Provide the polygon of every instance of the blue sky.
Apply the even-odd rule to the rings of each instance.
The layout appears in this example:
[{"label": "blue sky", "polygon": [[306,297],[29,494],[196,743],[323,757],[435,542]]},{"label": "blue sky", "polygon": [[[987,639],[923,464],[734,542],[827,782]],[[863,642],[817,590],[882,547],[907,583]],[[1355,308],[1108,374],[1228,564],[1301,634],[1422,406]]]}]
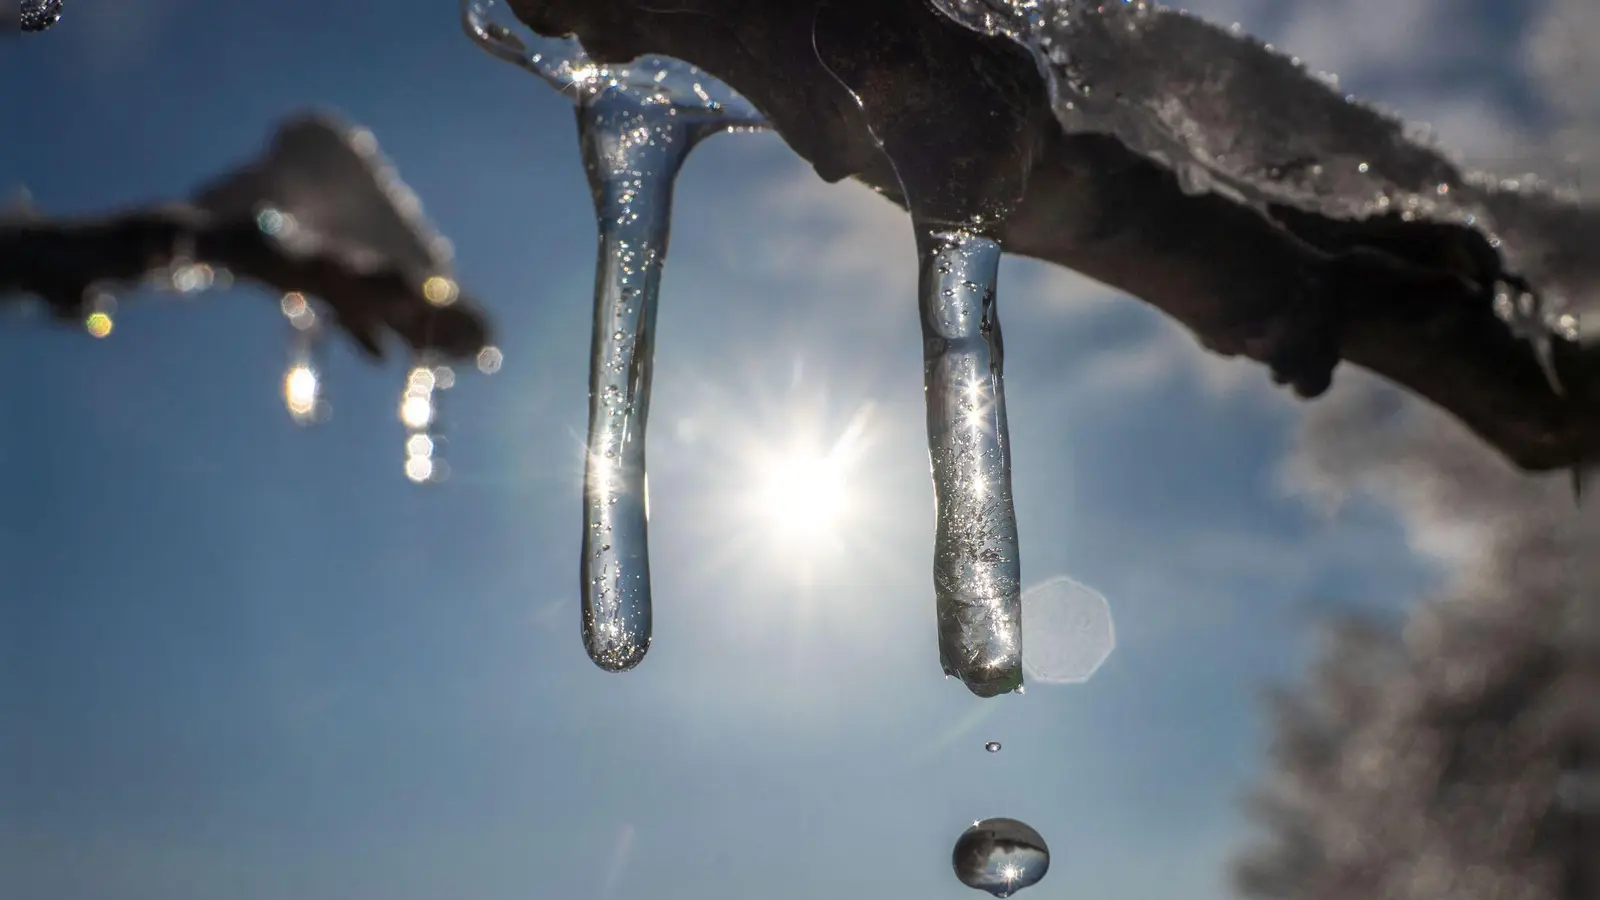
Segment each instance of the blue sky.
[{"label": "blue sky", "polygon": [[[396,4],[73,0],[56,30],[0,47],[7,82],[33,85],[0,101],[22,127],[0,142],[0,186],[27,185],[41,210],[65,215],[172,197],[259,150],[276,119],[306,106],[329,107],[370,128],[456,249],[459,279],[494,311],[507,364],[494,378],[471,374],[444,398],[453,478],[423,489],[405,482],[395,410],[405,362],[373,369],[341,345],[326,355],[333,420],[311,431],[292,426],[277,394],[287,337],[273,298],[248,288],[187,301],[129,295],[110,340],[8,318],[0,337],[0,696],[0,894],[19,900],[678,898],[961,897],[948,857],[959,831],[980,816],[1020,817],[1045,834],[1057,859],[1034,897],[1223,897],[1225,855],[1245,836],[1237,796],[1262,763],[1258,689],[1300,670],[1318,617],[1348,608],[1395,609],[1423,592],[1437,573],[1391,510],[1359,501],[1328,517],[1283,474],[1306,408],[1277,393],[1258,368],[1211,358],[1160,316],[1072,275],[1013,260],[1001,274],[1010,410],[1025,582],[1067,573],[1110,597],[1121,646],[1091,683],[982,702],[939,676],[929,573],[932,535],[910,229],[902,214],[860,187],[823,184],[773,136],[720,137],[696,150],[681,180],[660,321],[650,449],[655,646],[639,670],[608,676],[586,661],[578,638],[577,557],[593,226],[568,106],[531,77],[484,57],[459,34],[453,3]],[[1517,43],[1532,11],[1484,0],[1429,0],[1401,24],[1419,37],[1452,22],[1462,40],[1400,42],[1357,1],[1340,20],[1315,5],[1217,1],[1199,10],[1286,42],[1299,33],[1312,66],[1340,69],[1352,90],[1426,117],[1480,158],[1517,159],[1546,125]],[[872,416],[839,551],[778,544],[738,498],[789,441],[831,441],[863,407]]]}]

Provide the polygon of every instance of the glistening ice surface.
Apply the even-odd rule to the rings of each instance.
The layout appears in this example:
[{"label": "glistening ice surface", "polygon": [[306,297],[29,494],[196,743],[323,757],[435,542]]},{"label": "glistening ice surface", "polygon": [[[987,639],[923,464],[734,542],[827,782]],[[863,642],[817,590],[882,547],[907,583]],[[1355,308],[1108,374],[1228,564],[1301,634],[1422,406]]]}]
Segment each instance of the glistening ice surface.
[{"label": "glistening ice surface", "polygon": [[1065,129],[1113,134],[1130,147],[1174,168],[1188,191],[1217,191],[1262,207],[1278,202],[1349,219],[1385,212],[1468,225],[1481,230],[1504,255],[1509,270],[1539,284],[1544,294],[1505,314],[1567,340],[1600,338],[1600,221],[1594,206],[1578,210],[1551,202],[1550,188],[1530,178],[1500,180],[1470,171],[1401,123],[1341,92],[1335,75],[1317,75],[1253,38],[1147,2],[1099,3],[1088,0],[933,0],[948,16],[982,33],[1009,36],[1031,51],[1049,82],[1055,115]]},{"label": "glistening ice surface", "polygon": [[946,673],[958,676],[976,694],[987,697],[1015,690],[1022,685],[1021,576],[1012,486],[1003,374],[1003,347],[995,290],[1002,248],[993,240],[964,231],[935,231],[920,235],[919,307],[923,334],[928,437],[937,514],[934,572],[941,663]]},{"label": "glistening ice surface", "polygon": [[648,544],[648,490],[646,445],[658,299],[671,225],[673,186],[678,173],[693,146],[712,134],[765,127],[761,117],[741,96],[692,66],[664,57],[646,57],[622,67],[592,64],[576,40],[530,36],[525,40],[492,18],[494,0],[461,0],[462,21],[468,35],[491,54],[532,72],[577,104],[579,146],[594,202],[598,233],[589,382],[589,425],[586,439],[580,579],[583,642],[591,659],[604,670],[625,671],[642,661],[651,643],[653,615]]}]

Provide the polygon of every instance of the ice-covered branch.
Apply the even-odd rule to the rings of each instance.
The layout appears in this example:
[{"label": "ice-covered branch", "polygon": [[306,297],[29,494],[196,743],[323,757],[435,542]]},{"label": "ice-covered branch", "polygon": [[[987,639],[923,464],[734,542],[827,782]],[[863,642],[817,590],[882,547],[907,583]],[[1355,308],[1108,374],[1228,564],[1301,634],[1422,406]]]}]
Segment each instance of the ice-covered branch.
[{"label": "ice-covered branch", "polygon": [[300,114],[281,122],[264,154],[200,187],[188,201],[129,209],[92,219],[65,220],[26,215],[0,221],[0,303],[31,294],[44,300],[57,317],[81,320],[100,291],[155,277],[185,291],[204,286],[206,272],[224,272],[273,289],[278,294],[306,294],[325,302],[339,326],[371,356],[382,357],[385,334],[392,333],[415,351],[434,351],[459,360],[473,356],[489,343],[487,315],[448,277],[450,246],[422,217],[419,202],[379,152],[373,135],[324,114]]},{"label": "ice-covered branch", "polygon": [[1517,465],[1533,471],[1565,467],[1600,458],[1600,349],[1578,343],[1578,312],[1600,292],[1600,264],[1588,250],[1600,236],[1600,212],[1591,206],[1465,174],[1444,155],[1408,138],[1402,125],[1344,97],[1261,44],[1144,4],[1108,4],[1106,15],[1141,17],[1108,29],[1091,18],[1093,4],[856,0],[510,0],[519,17],[543,34],[576,34],[592,57],[611,63],[654,52],[684,59],[721,78],[761,109],[781,136],[828,181],[855,177],[929,221],[983,196],[994,232],[1007,250],[1064,265],[1150,303],[1187,326],[1207,348],[1267,363],[1275,379],[1309,398],[1326,390],[1341,359],[1381,374],[1448,410]]},{"label": "ice-covered branch", "polygon": [[[137,210],[84,221],[36,220],[0,226],[0,296],[31,294],[43,299],[57,318],[82,320],[92,296],[91,287],[137,283],[151,273],[186,265],[203,265],[272,288],[276,293],[299,292],[321,299],[332,311],[336,322],[369,354],[381,358],[384,333],[390,331],[416,350],[433,349],[455,358],[469,358],[488,342],[488,321],[470,300],[459,298],[447,308],[438,308],[424,295],[424,283],[393,266],[356,268],[340,253],[292,254],[259,227],[256,217],[220,218],[188,205]],[[182,248],[184,259],[174,259],[174,248]]]}]

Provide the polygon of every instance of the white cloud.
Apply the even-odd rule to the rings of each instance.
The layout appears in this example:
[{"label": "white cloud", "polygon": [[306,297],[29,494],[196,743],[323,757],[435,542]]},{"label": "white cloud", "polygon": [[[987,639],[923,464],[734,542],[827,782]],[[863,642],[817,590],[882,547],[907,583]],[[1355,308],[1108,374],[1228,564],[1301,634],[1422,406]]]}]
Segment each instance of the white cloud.
[{"label": "white cloud", "polygon": [[[916,249],[909,218],[904,210],[856,182],[825,183],[807,166],[795,159],[788,172],[751,193],[747,201],[752,215],[734,221],[764,221],[762,234],[755,240],[761,265],[777,278],[813,289],[837,290],[841,288],[904,309],[916,293]],[[746,247],[753,241],[742,235],[736,244]]]},{"label": "white cloud", "polygon": [[1589,0],[1546,0],[1529,25],[1522,47],[1523,63],[1530,79],[1543,90],[1545,103],[1574,117],[1600,117],[1600,45],[1600,6]]},{"label": "white cloud", "polygon": [[1600,6],[1590,0],[1547,0],[1530,23],[1522,45],[1522,63],[1528,79],[1546,105],[1553,120],[1551,136],[1538,169],[1565,186],[1591,196],[1600,195],[1600,111]]},{"label": "white cloud", "polygon": [[1240,357],[1225,357],[1204,349],[1190,332],[1174,322],[1163,320],[1158,327],[1130,344],[1106,347],[1071,373],[1070,390],[1075,393],[1144,392],[1179,381],[1190,381],[1200,385],[1205,394],[1213,399],[1247,397],[1265,403],[1274,403],[1289,398],[1289,394],[1271,383],[1266,369],[1259,363]]},{"label": "white cloud", "polygon": [[1476,24],[1482,20],[1470,12],[1466,0],[1327,0],[1299,5],[1276,39],[1282,50],[1300,56],[1312,69],[1335,73],[1347,78],[1380,71],[1401,73],[1414,72],[1439,63],[1475,53],[1480,43]]}]

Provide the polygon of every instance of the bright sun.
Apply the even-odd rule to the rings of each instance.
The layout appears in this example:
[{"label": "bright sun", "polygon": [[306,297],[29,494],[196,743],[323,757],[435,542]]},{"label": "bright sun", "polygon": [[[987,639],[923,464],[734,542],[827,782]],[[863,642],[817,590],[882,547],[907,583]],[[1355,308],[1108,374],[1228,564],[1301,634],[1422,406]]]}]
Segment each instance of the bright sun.
[{"label": "bright sun", "polygon": [[814,538],[834,532],[841,524],[846,510],[847,487],[845,467],[837,454],[798,451],[776,456],[766,466],[759,494],[762,513],[771,525],[789,538]]},{"label": "bright sun", "polygon": [[752,536],[785,559],[809,565],[847,545],[847,533],[855,524],[862,509],[860,468],[871,407],[864,404],[840,432],[831,435],[819,422],[795,421],[788,441],[755,440],[746,443],[741,454],[745,475],[742,500]]}]

